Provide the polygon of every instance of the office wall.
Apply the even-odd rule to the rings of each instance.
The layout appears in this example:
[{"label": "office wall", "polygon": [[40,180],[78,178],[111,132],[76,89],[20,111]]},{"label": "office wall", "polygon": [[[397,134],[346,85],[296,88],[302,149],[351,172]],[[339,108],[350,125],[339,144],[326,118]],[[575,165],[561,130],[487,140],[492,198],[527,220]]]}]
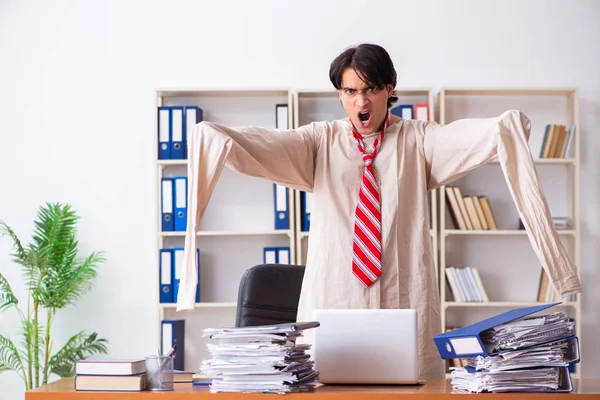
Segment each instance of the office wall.
[{"label": "office wall", "polygon": [[[0,1],[0,219],[7,221],[25,241],[29,241],[37,208],[46,201],[70,202],[82,217],[79,237],[83,254],[100,249],[107,251],[108,262],[101,268],[96,286],[79,304],[60,313],[53,329],[57,347],[78,330],[97,331],[110,341],[110,354],[116,357],[144,356],[157,345],[154,273],[155,207],[152,123],[155,117],[153,91],[158,86],[240,87],[251,86],[291,86],[301,88],[329,88],[328,71],[330,60],[348,45],[366,41],[379,43],[390,51],[399,75],[399,86],[579,86],[582,130],[582,271],[584,287],[583,308],[584,377],[600,377],[600,360],[584,356],[600,352],[600,339],[592,332],[600,326],[597,261],[600,257],[599,171],[596,154],[600,151],[600,137],[595,130],[600,124],[600,52],[599,2],[590,1],[376,1],[338,1],[138,1],[54,2],[49,1]],[[0,269],[21,298],[25,293],[18,268],[10,262],[10,241],[3,237],[0,241]],[[13,372],[0,374],[0,399],[22,399],[21,383]],[[0,330],[14,338],[18,333],[15,313],[0,314]]]}]

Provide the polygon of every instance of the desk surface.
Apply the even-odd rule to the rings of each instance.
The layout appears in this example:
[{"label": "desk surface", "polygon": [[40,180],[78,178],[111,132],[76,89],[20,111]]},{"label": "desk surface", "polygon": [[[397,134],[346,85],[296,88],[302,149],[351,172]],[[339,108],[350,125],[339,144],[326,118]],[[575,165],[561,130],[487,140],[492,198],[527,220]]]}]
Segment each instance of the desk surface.
[{"label": "desk surface", "polygon": [[[281,398],[276,395],[263,394],[224,393],[214,394],[210,393],[208,387],[194,386],[190,383],[186,384],[175,384],[175,391],[157,393],[148,391],[138,392],[75,392],[72,378],[65,378],[25,393],[25,400],[81,400],[85,399],[102,400],[141,400],[156,399],[165,400],[188,399],[199,399],[218,398],[224,400],[235,400],[252,399],[260,397],[270,399]],[[302,398],[306,400],[308,395],[313,399],[326,400],[367,399],[414,399],[417,395],[419,400],[438,399],[455,399],[458,394],[452,393],[450,380],[428,380],[424,385],[412,386],[358,386],[324,385],[309,393],[291,394],[286,394],[284,399],[293,399]],[[573,379],[574,391],[562,395],[571,398],[575,396],[579,399],[600,399],[600,379],[591,379],[577,380]],[[512,399],[551,399],[556,400],[561,394],[541,394],[498,393],[494,394],[482,393],[480,394],[466,394],[471,399],[485,399],[490,400],[489,396],[493,396],[493,400]]]}]

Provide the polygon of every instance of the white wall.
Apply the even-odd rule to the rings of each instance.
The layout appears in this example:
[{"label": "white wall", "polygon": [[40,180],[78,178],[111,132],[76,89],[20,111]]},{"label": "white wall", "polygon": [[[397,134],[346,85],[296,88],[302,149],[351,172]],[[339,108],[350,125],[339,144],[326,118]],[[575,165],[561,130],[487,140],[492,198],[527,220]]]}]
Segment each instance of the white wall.
[{"label": "white wall", "polygon": [[[600,27],[597,23],[600,3],[592,1],[388,1],[372,0],[368,9],[365,1],[190,1],[0,1],[0,171],[1,177],[0,218],[11,224],[27,243],[37,208],[46,201],[70,202],[82,217],[80,236],[82,251],[107,250],[108,262],[101,269],[96,288],[77,305],[59,315],[54,332],[59,345],[77,330],[96,330],[109,339],[111,355],[132,357],[145,354],[157,344],[154,263],[155,208],[152,122],[155,117],[153,90],[160,86],[236,87],[255,86],[329,87],[328,64],[345,46],[366,41],[379,43],[390,51],[399,75],[399,85],[437,88],[444,86],[574,86],[580,88],[582,135],[582,272],[585,291],[583,298],[584,377],[600,377],[600,359],[586,356],[600,352],[600,339],[592,332],[600,326],[598,311],[600,276],[597,272],[600,232],[598,155],[600,142],[595,128],[600,125]],[[9,262],[10,242],[0,239],[0,271],[7,277],[21,297],[25,294],[18,268]],[[20,380],[12,372],[0,374],[0,399],[23,399]],[[0,315],[0,331],[16,336],[15,316]]]}]

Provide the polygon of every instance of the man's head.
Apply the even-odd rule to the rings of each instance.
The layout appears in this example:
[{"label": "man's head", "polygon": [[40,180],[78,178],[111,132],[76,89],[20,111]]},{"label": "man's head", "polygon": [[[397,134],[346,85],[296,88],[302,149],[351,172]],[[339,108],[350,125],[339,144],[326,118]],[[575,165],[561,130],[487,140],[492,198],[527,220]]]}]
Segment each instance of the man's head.
[{"label": "man's head", "polygon": [[380,130],[384,122],[388,110],[397,99],[393,94],[397,81],[397,75],[390,57],[386,50],[375,44],[362,44],[347,49],[334,59],[330,67],[330,79],[335,88],[339,91],[342,104],[351,121],[360,134],[366,135]]}]

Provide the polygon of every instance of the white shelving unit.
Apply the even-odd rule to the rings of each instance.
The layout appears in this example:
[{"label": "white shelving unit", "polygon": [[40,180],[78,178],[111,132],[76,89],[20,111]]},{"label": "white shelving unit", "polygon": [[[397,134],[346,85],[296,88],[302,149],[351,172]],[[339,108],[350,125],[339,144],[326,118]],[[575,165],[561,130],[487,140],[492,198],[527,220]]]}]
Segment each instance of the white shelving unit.
[{"label": "white shelving unit", "polygon": [[[333,89],[328,90],[314,89],[294,90],[294,128],[316,121],[342,119],[347,116],[341,104],[338,92]],[[434,100],[431,90],[426,88],[415,88],[413,89],[402,89],[395,92],[399,99],[392,107],[404,104],[428,104],[429,119],[434,120],[435,113]],[[295,195],[296,235],[297,256],[296,263],[301,265],[305,264],[308,247],[309,232],[302,230],[301,192],[297,190]],[[438,238],[437,229],[438,223],[436,190],[430,192],[429,198],[430,204],[430,230],[434,254],[438,254]],[[437,257],[435,257],[436,269],[437,273]]]},{"label": "white shelving unit", "polygon": [[[274,230],[275,225],[273,182],[243,175],[226,167],[223,170],[209,202],[198,231],[198,247],[200,251],[200,301],[193,312],[176,312],[176,303],[157,303],[157,327],[160,338],[161,321],[167,319],[185,319],[185,369],[197,372],[201,360],[210,358],[201,331],[207,327],[234,326],[238,290],[241,277],[248,268],[263,263],[263,247],[290,247],[290,260],[295,258],[293,195],[288,188],[289,230]],[[276,104],[288,104],[288,126],[292,120],[292,92],[288,89],[174,89],[162,89],[156,91],[155,117],[159,106],[199,106],[203,111],[203,120],[222,124],[231,127],[252,125],[272,129],[276,128]],[[156,167],[156,203],[155,216],[157,223],[154,273],[156,277],[156,290],[159,291],[159,249],[167,248],[184,247],[186,232],[161,232],[161,177],[187,176],[187,160],[159,160],[157,147],[158,127],[155,118],[153,151]]]},{"label": "white shelving unit", "polygon": [[[525,231],[518,229],[519,217],[498,162],[496,161],[481,167],[449,185],[459,187],[463,195],[487,195],[499,230],[462,230],[454,229],[446,201],[445,187],[440,188],[439,209],[440,248],[439,261],[440,291],[442,304],[442,327],[458,327],[515,308],[544,304],[537,301],[541,270],[541,265],[532,249]],[[569,217],[571,224],[570,229],[557,231],[580,274],[580,226],[579,207],[580,139],[578,97],[576,89],[564,88],[444,88],[439,93],[440,124],[446,124],[461,118],[496,116],[509,109],[520,109],[531,119],[532,126],[529,144],[534,156],[535,164],[553,217]],[[466,265],[477,268],[490,301],[478,303],[449,301],[446,284],[445,268],[450,265],[460,267]],[[569,158],[539,158],[546,124],[576,125],[574,142]],[[575,321],[582,351],[581,299],[578,294],[575,301],[561,304],[558,308],[566,311]],[[576,364],[574,378],[581,377],[581,364]]]}]

